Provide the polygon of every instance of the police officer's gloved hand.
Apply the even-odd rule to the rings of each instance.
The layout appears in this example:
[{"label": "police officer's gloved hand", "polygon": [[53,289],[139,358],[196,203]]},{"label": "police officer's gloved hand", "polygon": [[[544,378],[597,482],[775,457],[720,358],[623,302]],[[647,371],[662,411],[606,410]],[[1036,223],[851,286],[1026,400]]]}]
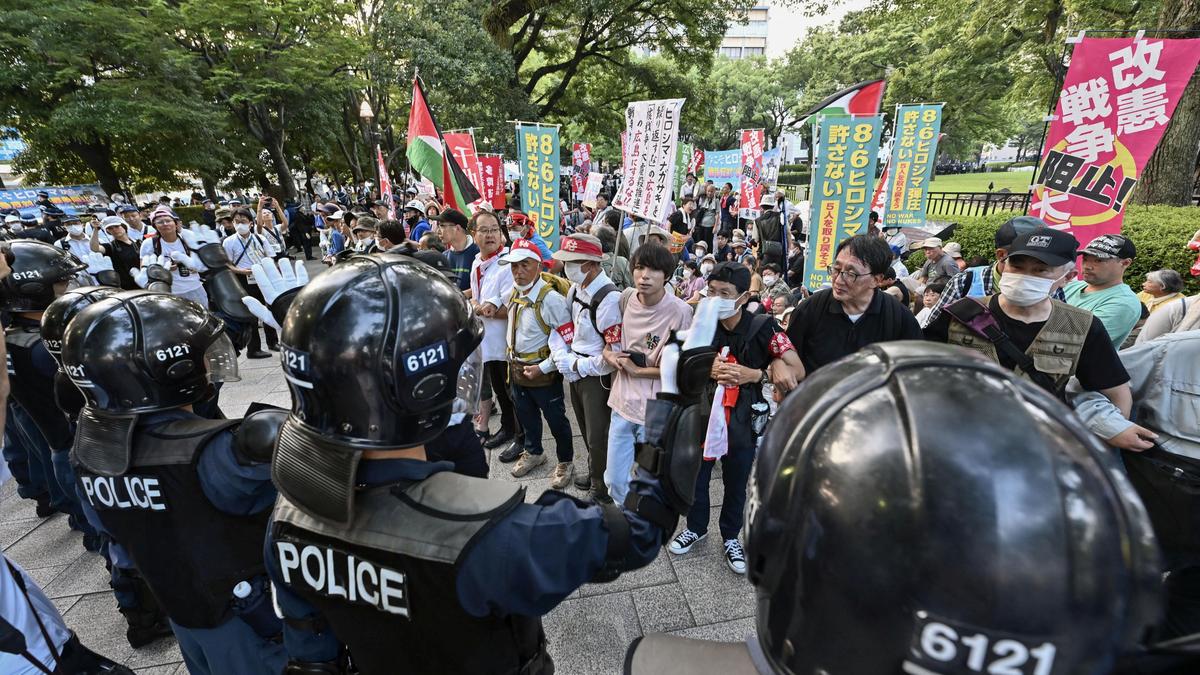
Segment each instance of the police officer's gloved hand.
[{"label": "police officer's gloved hand", "polygon": [[95,278],[100,285],[120,287],[120,279],[114,269],[112,259],[98,252],[92,252],[85,255],[83,261],[87,266],[87,272]]},{"label": "police officer's gloved hand", "polygon": [[266,304],[250,296],[243,297],[242,302],[252,313],[266,324],[278,330],[292,300],[302,287],[308,283],[309,279],[303,260],[290,261],[285,259],[276,264],[276,260],[266,259],[252,266],[253,276],[262,294]]},{"label": "police officer's gloved hand", "polygon": [[147,255],[142,257],[142,264],[140,268],[131,268],[130,273],[138,287],[157,292],[170,292],[173,278],[171,272],[172,262],[166,255]]}]

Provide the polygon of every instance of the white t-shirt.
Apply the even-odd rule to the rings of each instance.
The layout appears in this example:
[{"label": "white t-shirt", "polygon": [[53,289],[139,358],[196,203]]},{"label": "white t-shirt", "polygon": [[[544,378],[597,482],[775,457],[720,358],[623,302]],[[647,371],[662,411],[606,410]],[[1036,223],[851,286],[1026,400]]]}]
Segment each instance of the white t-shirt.
[{"label": "white t-shirt", "polygon": [[[173,279],[172,284],[172,292],[177,293],[184,293],[202,288],[202,282],[198,273],[172,261],[173,265],[172,270]],[[168,242],[159,237],[154,238],[143,240],[140,250],[140,256],[155,255],[165,255],[169,258],[171,252],[177,251],[187,256],[188,252],[182,240],[178,239],[174,242]],[[160,252],[155,250],[155,242],[161,242]]]}]

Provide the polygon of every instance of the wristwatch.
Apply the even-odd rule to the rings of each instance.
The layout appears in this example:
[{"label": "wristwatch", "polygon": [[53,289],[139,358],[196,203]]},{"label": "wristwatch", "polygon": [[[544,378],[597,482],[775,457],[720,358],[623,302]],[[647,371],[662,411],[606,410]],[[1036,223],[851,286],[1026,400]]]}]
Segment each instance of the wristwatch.
[{"label": "wristwatch", "polygon": [[759,381],[761,385],[765,385],[770,383],[769,373],[767,368],[761,369],[762,375]]}]

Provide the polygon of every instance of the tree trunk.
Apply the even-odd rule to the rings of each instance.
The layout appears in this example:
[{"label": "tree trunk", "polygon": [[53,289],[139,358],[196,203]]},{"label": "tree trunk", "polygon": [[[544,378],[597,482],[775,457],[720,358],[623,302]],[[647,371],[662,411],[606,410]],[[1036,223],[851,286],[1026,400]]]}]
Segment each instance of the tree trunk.
[{"label": "tree trunk", "polygon": [[95,175],[105,194],[121,193],[120,176],[113,165],[111,154],[108,148],[101,143],[83,143],[71,142],[67,147],[82,160]]},{"label": "tree trunk", "polygon": [[202,185],[206,197],[214,201],[214,202],[218,201],[218,196],[216,188],[216,181],[211,175],[201,175]]},{"label": "tree trunk", "polygon": [[284,152],[282,136],[273,134],[267,137],[265,145],[279,183],[281,201],[285,202],[294,201],[297,197],[294,177],[288,164],[286,155]]},{"label": "tree trunk", "polygon": [[[1196,172],[1197,149],[1200,144],[1200,69],[1192,76],[1160,142],[1144,168],[1131,200],[1143,204],[1160,204],[1186,206],[1191,202]],[[1200,26],[1200,0],[1166,0],[1161,12],[1159,25],[1193,29]]]}]

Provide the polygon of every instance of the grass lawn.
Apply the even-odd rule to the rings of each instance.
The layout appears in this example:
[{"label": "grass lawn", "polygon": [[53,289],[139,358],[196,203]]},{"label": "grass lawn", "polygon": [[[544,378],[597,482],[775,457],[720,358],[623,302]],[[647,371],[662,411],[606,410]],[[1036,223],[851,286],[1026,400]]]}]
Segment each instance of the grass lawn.
[{"label": "grass lawn", "polygon": [[989,183],[994,183],[993,190],[998,191],[1006,187],[1013,192],[1026,192],[1033,177],[1033,171],[1010,172],[1002,171],[987,173],[958,174],[939,176],[935,176],[929,187],[929,192],[987,192]]}]

